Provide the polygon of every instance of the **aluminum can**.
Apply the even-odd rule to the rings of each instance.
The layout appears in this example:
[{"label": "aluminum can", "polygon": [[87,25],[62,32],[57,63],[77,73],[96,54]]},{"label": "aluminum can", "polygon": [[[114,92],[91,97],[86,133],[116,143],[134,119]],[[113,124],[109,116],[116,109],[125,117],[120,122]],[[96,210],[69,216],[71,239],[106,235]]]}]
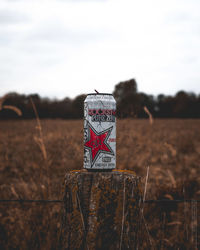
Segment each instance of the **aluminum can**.
[{"label": "aluminum can", "polygon": [[96,93],[92,94],[88,94],[84,102],[84,169],[112,169],[116,168],[116,102],[112,94],[100,93]]}]

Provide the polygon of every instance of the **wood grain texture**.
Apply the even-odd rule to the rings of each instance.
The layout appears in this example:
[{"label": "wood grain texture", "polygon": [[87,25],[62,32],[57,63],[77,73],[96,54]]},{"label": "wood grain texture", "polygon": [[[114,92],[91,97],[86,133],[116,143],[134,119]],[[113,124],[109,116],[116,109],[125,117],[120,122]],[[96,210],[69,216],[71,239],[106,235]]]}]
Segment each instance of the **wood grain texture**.
[{"label": "wood grain texture", "polygon": [[135,175],[132,171],[91,172],[84,170],[79,171],[73,171],[66,174],[65,180],[64,203],[64,208],[63,227],[61,241],[61,249],[88,249],[92,250],[97,249],[111,249],[115,250],[120,249],[136,249],[138,242],[137,238],[140,216],[141,195],[140,182],[140,178]]}]

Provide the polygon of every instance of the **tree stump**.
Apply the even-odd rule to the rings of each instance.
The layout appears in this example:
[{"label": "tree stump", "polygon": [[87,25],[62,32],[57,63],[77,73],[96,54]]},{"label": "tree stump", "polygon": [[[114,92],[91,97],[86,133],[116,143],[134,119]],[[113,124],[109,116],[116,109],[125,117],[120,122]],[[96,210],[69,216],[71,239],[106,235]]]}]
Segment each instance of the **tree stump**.
[{"label": "tree stump", "polygon": [[138,231],[141,200],[140,177],[138,177],[131,171],[126,171],[94,172],[83,170],[79,171],[73,171],[66,174],[65,181],[64,206],[63,227],[61,241],[61,249],[83,249],[98,250],[102,249],[107,250],[111,249],[115,250],[120,249],[137,249],[138,243]]}]

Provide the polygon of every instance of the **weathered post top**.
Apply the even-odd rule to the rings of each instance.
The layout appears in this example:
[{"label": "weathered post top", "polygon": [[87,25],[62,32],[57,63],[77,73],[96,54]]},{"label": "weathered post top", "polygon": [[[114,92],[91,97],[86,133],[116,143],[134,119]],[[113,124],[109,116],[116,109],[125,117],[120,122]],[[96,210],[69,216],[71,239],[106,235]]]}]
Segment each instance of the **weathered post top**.
[{"label": "weathered post top", "polygon": [[111,170],[116,168],[116,102],[112,94],[100,93],[95,93],[93,94],[88,94],[84,102],[84,168],[89,170],[93,170],[97,169],[102,170]]},{"label": "weathered post top", "polygon": [[63,223],[62,240],[60,249],[76,250],[116,250],[129,249],[131,250],[138,249],[138,234],[140,218],[140,207],[141,201],[140,178],[135,175],[133,171],[116,170],[108,172],[89,171],[83,170],[78,170],[67,173],[65,179],[64,207],[65,219]]}]

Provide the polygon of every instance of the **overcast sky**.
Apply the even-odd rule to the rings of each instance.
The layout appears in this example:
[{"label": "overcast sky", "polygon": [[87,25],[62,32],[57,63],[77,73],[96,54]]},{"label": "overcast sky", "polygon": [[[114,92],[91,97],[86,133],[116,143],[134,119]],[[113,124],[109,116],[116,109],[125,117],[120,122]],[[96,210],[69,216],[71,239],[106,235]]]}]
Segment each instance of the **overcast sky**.
[{"label": "overcast sky", "polygon": [[173,94],[182,89],[200,94],[200,0],[77,0],[0,0],[0,95],[13,91],[21,93],[38,93],[42,96],[61,98],[68,96],[73,97],[82,93],[91,93],[95,88],[100,92],[112,92],[115,85],[121,81],[135,78],[138,84],[138,90],[150,94],[158,95],[158,93]]}]

